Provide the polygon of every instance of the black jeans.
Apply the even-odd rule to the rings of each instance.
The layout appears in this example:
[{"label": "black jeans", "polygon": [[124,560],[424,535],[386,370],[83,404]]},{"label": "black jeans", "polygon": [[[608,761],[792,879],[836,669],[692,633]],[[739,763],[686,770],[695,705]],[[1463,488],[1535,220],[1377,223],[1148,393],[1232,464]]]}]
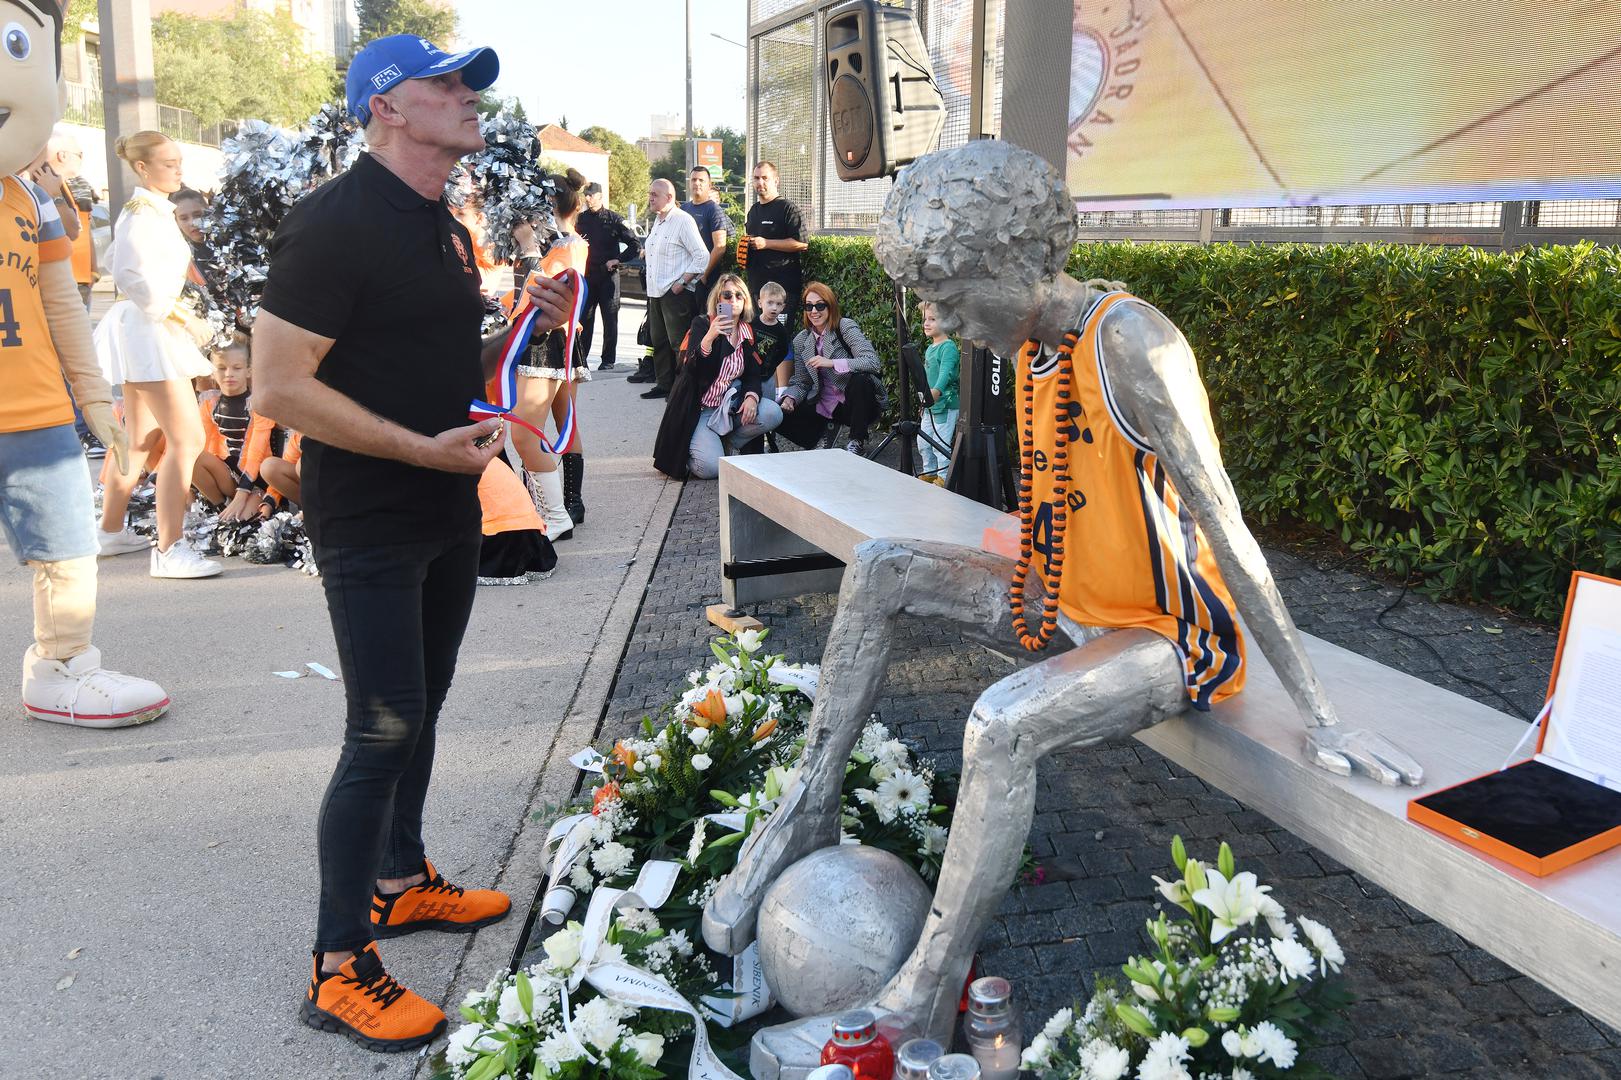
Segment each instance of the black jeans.
[{"label": "black jeans", "polygon": [[315,947],[319,951],[357,950],[373,939],[369,912],[376,879],[408,877],[423,870],[422,812],[433,767],[436,721],[454,674],[458,652],[473,604],[481,539],[478,532],[446,540],[361,547],[321,547],[316,551],[348,703],[343,748],[323,800],[318,829],[321,888]]},{"label": "black jeans", "polygon": [[654,368],[657,386],[667,391],[672,388],[677,366],[677,356],[682,340],[689,330],[696,312],[696,304],[692,293],[684,289],[681,293],[667,292],[662,297],[650,298],[648,302],[650,343],[654,351]]},{"label": "black jeans", "polygon": [[[833,411],[831,421],[849,425],[851,439],[866,440],[872,424],[879,414],[878,393],[879,385],[875,376],[857,371],[851,374],[844,393],[844,399]],[[783,421],[776,430],[776,434],[803,448],[812,448],[827,430],[830,420],[817,412],[815,400],[796,403],[793,412],[785,412]]]},{"label": "black jeans", "polygon": [[602,279],[587,277],[587,303],[582,315],[583,327],[580,336],[580,355],[588,359],[592,343],[595,313],[600,311],[603,324],[603,341],[602,360],[606,362],[616,359],[620,298],[619,279],[617,273],[606,274]]}]

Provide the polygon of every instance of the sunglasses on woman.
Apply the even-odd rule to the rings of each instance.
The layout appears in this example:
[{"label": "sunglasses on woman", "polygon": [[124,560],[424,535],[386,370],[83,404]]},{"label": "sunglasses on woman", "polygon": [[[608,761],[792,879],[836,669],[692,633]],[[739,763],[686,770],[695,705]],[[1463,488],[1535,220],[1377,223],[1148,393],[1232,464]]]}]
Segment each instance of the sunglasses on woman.
[{"label": "sunglasses on woman", "polygon": [[746,298],[745,294],[732,291],[722,291],[717,294],[719,298],[725,300],[740,300]]},{"label": "sunglasses on woman", "polygon": [[804,308],[808,311],[824,311],[828,310],[830,306],[828,303],[820,301],[813,301],[804,303]]}]

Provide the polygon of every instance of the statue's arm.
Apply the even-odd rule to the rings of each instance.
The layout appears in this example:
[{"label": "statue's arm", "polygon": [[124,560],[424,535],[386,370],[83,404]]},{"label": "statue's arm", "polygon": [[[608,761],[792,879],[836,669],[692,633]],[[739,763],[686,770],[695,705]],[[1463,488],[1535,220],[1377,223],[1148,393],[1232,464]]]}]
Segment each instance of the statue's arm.
[{"label": "statue's arm", "polygon": [[1376,737],[1356,732],[1353,745],[1346,745],[1351,733],[1327,730],[1338,723],[1337,715],[1312,665],[1259,546],[1243,520],[1237,496],[1226,473],[1210,421],[1207,398],[1190,348],[1182,334],[1163,314],[1141,301],[1119,304],[1107,314],[1101,328],[1100,345],[1113,396],[1123,418],[1158,455],[1179,494],[1204,533],[1247,628],[1294,701],[1308,729],[1308,745],[1317,764],[1341,774],[1362,770],[1387,783],[1416,783],[1423,773],[1416,762]]}]

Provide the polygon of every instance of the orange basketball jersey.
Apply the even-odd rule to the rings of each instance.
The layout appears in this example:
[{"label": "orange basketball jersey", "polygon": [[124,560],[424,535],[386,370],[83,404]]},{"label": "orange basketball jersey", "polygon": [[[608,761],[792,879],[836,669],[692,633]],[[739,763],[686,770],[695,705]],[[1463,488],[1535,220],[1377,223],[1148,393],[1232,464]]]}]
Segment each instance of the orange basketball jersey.
[{"label": "orange basketball jersey", "polygon": [[1034,447],[1031,469],[1034,565],[1051,595],[1054,589],[1049,561],[1054,549],[1056,452],[1061,423],[1067,431],[1068,461],[1062,541],[1066,558],[1056,590],[1061,610],[1078,622],[1099,628],[1147,627],[1172,641],[1181,656],[1191,703],[1200,710],[1242,689],[1245,680],[1244,649],[1236,609],[1201,530],[1180,499],[1155,452],[1113,405],[1108,376],[1098,351],[1098,329],[1106,313],[1117,304],[1136,300],[1127,293],[1110,293],[1099,299],[1088,313],[1074,353],[1071,397],[1058,417],[1058,354],[1027,343],[1017,357],[1020,401],[1029,385],[1033,410],[1030,422]]}]

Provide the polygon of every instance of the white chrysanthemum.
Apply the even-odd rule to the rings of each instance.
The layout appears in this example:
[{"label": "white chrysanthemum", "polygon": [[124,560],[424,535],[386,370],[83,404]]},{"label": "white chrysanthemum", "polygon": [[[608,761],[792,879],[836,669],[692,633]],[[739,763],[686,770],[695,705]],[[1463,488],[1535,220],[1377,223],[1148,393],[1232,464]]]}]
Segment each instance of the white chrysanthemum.
[{"label": "white chrysanthemum", "polygon": [[923,778],[911,770],[900,769],[878,786],[879,801],[891,803],[902,813],[925,809],[930,805],[931,793],[929,786]]},{"label": "white chrysanthemum", "polygon": [[746,629],[735,634],[734,638],[739,649],[746,654],[752,654],[758,651],[761,646],[764,631],[753,629]]},{"label": "white chrysanthemum", "polygon": [[586,860],[583,859],[571,868],[568,880],[569,885],[578,893],[588,893],[594,886],[594,879],[591,874]]},{"label": "white chrysanthemum", "polygon": [[1082,1050],[1081,1059],[1085,1073],[1085,1080],[1123,1080],[1130,1068],[1130,1053],[1128,1049],[1115,1046],[1103,1039],[1094,1039]]},{"label": "white chrysanthemum", "polygon": [[1049,1039],[1056,1039],[1064,1033],[1073,1023],[1073,1011],[1069,1008],[1064,1008],[1053,1014],[1044,1026],[1041,1033]]},{"label": "white chrysanthemum", "polygon": [[948,831],[945,827],[931,823],[923,823],[917,829],[920,841],[919,853],[926,857],[942,854],[946,848],[949,837]]},{"label": "white chrysanthemum", "polygon": [[1247,871],[1237,873],[1230,881],[1217,870],[1210,869],[1206,871],[1208,886],[1194,893],[1191,900],[1210,911],[1214,917],[1211,933],[1211,943],[1219,942],[1239,928],[1253,923],[1260,914],[1260,899],[1270,890],[1270,886],[1259,886],[1255,873]]},{"label": "white chrysanthemum", "polygon": [[1253,1033],[1260,1044],[1260,1060],[1269,1061],[1280,1069],[1288,1070],[1295,1062],[1297,1054],[1296,1044],[1277,1027],[1269,1021],[1264,1021],[1256,1025]]},{"label": "white chrysanthemum", "polygon": [[702,853],[705,845],[706,819],[700,816],[696,821],[693,834],[686,855],[687,863],[695,863]]},{"label": "white chrysanthemum", "polygon": [[692,767],[699,772],[705,771],[713,765],[713,760],[709,755],[700,753],[694,756],[691,760]]},{"label": "white chrysanthemum", "polygon": [[1147,1054],[1138,1067],[1137,1080],[1190,1080],[1190,1076],[1183,1064],[1189,1057],[1187,1040],[1174,1032],[1163,1032],[1150,1043]]},{"label": "white chrysanthemum", "polygon": [[569,921],[564,928],[544,940],[543,946],[549,966],[555,971],[566,972],[570,970],[578,963],[581,953],[581,937],[583,928],[579,922]]},{"label": "white chrysanthemum", "polygon": [[1240,1066],[1234,1068],[1231,1074],[1231,1080],[1255,1080],[1254,1074],[1249,1070]]},{"label": "white chrysanthemum", "polygon": [[1020,1064],[1022,1069],[1031,1070],[1037,1070],[1045,1067],[1049,1064],[1052,1047],[1049,1037],[1044,1034],[1037,1034],[1028,1048],[1022,1052]]},{"label": "white chrysanthemum", "polygon": [[592,855],[592,864],[598,875],[605,879],[612,878],[628,869],[634,860],[634,851],[625,845],[615,842],[610,842],[597,849]]},{"label": "white chrysanthemum", "polygon": [[518,1025],[531,1019],[530,1014],[524,1011],[520,1000],[518,987],[514,984],[506,987],[501,994],[497,1010],[497,1017],[500,1022],[510,1025]]},{"label": "white chrysanthemum", "polygon": [[617,921],[624,929],[637,933],[651,933],[656,932],[661,928],[656,915],[651,910],[644,908],[627,908],[620,911]]},{"label": "white chrysanthemum", "polygon": [[576,1037],[589,1046],[604,1053],[610,1050],[625,1032],[620,1022],[621,1016],[620,1008],[610,999],[603,997],[594,998],[578,1008],[573,1012],[572,1025]]},{"label": "white chrysanthemum", "polygon": [[477,1059],[477,1053],[473,1048],[484,1031],[481,1025],[468,1023],[459,1027],[449,1036],[446,1051],[446,1059],[451,1065],[464,1068],[472,1064]]},{"label": "white chrysanthemum", "polygon": [[637,1033],[626,1038],[626,1045],[634,1051],[642,1064],[651,1067],[657,1066],[664,1052],[664,1036],[652,1033]]},{"label": "white chrysanthemum", "polygon": [[558,1029],[539,1044],[535,1050],[537,1063],[546,1070],[548,1075],[556,1074],[565,1065],[584,1056],[584,1047],[564,1029]]},{"label": "white chrysanthemum", "polygon": [[1331,970],[1337,973],[1345,962],[1345,956],[1333,932],[1326,926],[1306,917],[1301,916],[1297,920],[1309,943],[1320,959],[1320,971],[1325,974]]},{"label": "white chrysanthemum", "polygon": [[1270,941],[1270,948],[1277,961],[1282,973],[1287,980],[1305,979],[1310,977],[1316,966],[1316,961],[1311,951],[1296,941],[1284,938],[1278,938]]},{"label": "white chrysanthemum", "polygon": [[1296,935],[1295,927],[1287,921],[1287,914],[1283,906],[1270,896],[1262,896],[1257,904],[1259,915],[1267,921],[1269,929],[1274,937],[1282,939],[1294,939]]},{"label": "white chrysanthemum", "polygon": [[672,949],[679,957],[690,957],[694,951],[694,946],[685,930],[676,930],[669,935],[667,939]]}]

